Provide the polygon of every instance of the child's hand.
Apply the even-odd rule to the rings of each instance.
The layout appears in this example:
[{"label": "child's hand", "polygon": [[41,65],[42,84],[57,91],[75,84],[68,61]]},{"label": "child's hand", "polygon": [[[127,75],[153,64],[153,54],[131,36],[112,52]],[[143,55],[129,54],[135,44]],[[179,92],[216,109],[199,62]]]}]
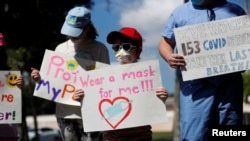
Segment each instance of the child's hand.
[{"label": "child's hand", "polygon": [[16,80],[16,83],[17,87],[22,88],[24,85],[24,81],[23,76],[18,76]]},{"label": "child's hand", "polygon": [[157,97],[160,98],[164,103],[168,97],[168,90],[166,88],[162,87],[157,87],[155,92],[156,92]]},{"label": "child's hand", "polygon": [[41,77],[40,76],[39,70],[35,69],[36,68],[31,68],[32,72],[31,73],[31,78],[35,81],[37,82],[40,81]]},{"label": "child's hand", "polygon": [[84,97],[84,91],[81,89],[79,89],[75,91],[73,96],[73,100],[75,100],[79,102],[81,102]]}]

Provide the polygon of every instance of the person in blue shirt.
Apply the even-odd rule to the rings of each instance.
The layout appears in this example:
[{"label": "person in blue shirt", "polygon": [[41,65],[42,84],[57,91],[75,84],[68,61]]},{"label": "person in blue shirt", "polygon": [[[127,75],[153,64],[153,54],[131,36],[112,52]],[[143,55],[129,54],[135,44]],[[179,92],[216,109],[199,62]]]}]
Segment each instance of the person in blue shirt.
[{"label": "person in blue shirt", "polygon": [[160,40],[158,48],[160,54],[164,60],[168,63],[170,67],[177,70],[177,75],[180,80],[180,141],[208,141],[209,131],[211,127],[223,125],[238,125],[242,124],[243,106],[242,107],[243,97],[243,80],[240,72],[205,78],[187,81],[182,81],[182,78],[180,69],[185,67],[185,61],[183,55],[176,53],[179,51],[174,49],[176,44],[174,30],[176,28],[218,20],[244,15],[246,14],[241,7],[226,0],[190,0],[190,1],[176,8],[171,14],[162,33],[162,37]]}]

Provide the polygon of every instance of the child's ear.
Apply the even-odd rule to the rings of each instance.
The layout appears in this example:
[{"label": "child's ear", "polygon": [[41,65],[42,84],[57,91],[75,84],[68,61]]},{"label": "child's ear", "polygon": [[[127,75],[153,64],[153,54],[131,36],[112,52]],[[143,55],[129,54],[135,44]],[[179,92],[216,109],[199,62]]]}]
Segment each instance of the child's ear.
[{"label": "child's ear", "polygon": [[140,55],[142,51],[142,47],[138,47],[136,52],[137,54],[137,59],[140,59]]}]

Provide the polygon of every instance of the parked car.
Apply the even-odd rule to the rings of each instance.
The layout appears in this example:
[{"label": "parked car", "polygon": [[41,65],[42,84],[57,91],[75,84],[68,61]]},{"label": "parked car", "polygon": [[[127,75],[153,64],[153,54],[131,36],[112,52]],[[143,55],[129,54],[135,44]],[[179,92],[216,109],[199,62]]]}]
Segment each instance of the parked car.
[{"label": "parked car", "polygon": [[[42,128],[38,128],[38,131],[39,141],[62,141],[59,130],[54,129],[49,127],[40,127]],[[28,132],[29,140],[31,141],[35,141],[35,128],[29,127],[28,128]]]}]

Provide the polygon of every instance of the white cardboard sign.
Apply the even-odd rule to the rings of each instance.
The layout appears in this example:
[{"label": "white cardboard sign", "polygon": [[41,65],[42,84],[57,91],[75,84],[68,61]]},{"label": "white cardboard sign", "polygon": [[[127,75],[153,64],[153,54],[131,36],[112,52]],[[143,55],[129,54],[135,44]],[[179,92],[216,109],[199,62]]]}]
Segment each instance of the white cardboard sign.
[{"label": "white cardboard sign", "polygon": [[[34,95],[51,101],[72,105],[81,106],[82,116],[84,129],[86,132],[95,131],[112,130],[138,126],[151,124],[154,123],[165,122],[167,119],[165,104],[160,99],[156,97],[155,92],[156,87],[162,86],[159,63],[158,60],[154,60],[123,65],[112,66],[96,62],[93,62],[88,60],[78,59],[71,56],[66,56],[52,51],[46,50],[45,53],[42,66],[40,72],[42,80],[36,86],[34,93]],[[73,100],[72,97],[75,90],[80,88],[83,89],[85,93],[82,103]],[[93,71],[84,71],[88,68]]]},{"label": "white cardboard sign", "polygon": [[109,67],[104,68],[97,70],[87,72],[91,76],[95,76],[96,80],[101,80],[93,86],[86,89],[86,96],[85,96],[82,104],[83,122],[84,128],[86,132],[95,131],[112,130],[125,128],[138,126],[147,125],[154,123],[164,122],[167,120],[166,111],[166,107],[164,103],[155,95],[155,91],[156,87],[163,85],[161,81],[160,69],[158,60],[153,60],[149,61],[141,62],[124,65],[120,65]]},{"label": "white cardboard sign", "polygon": [[20,75],[20,71],[0,71],[0,124],[13,123],[21,123],[22,121],[22,99],[21,90],[16,86],[16,82],[15,79]]},{"label": "white cardboard sign", "polygon": [[184,81],[202,78],[225,74],[229,73],[242,71],[250,69],[250,15],[246,15],[242,16],[204,23],[190,26],[181,27],[174,30],[176,39],[176,45],[179,53],[183,55],[187,64],[186,63],[186,68],[182,70],[183,80]]},{"label": "white cardboard sign", "polygon": [[54,52],[55,51],[46,50],[44,56],[40,71],[41,80],[36,86],[34,92],[34,96],[42,98],[55,102],[71,105],[80,106],[80,102],[73,100],[73,93],[76,89],[83,88],[93,84],[96,81],[88,75],[86,70],[99,69],[102,67],[110,66],[103,63],[82,59],[77,58],[72,56],[64,55]]}]

